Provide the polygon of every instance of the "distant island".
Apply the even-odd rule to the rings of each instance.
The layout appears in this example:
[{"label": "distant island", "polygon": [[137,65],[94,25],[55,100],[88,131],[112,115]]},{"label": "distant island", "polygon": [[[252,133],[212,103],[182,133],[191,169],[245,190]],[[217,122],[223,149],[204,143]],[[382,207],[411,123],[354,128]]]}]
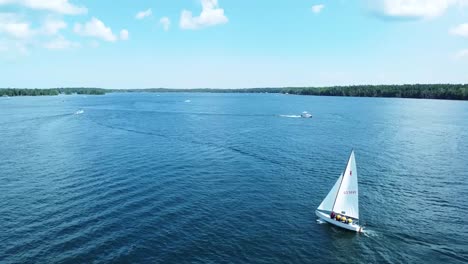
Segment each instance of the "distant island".
[{"label": "distant island", "polygon": [[407,84],[405,85],[366,85],[344,86],[320,87],[294,87],[272,88],[256,88],[234,89],[210,89],[206,88],[190,89],[152,88],[146,89],[114,89],[92,88],[61,88],[39,89],[26,89],[10,88],[0,89],[0,96],[41,96],[45,95],[74,94],[101,95],[108,93],[119,92],[155,92],[159,93],[168,92],[186,92],[209,93],[277,93],[299,95],[330,96],[370,97],[407,98],[436,99],[461,100],[468,100],[468,84]]}]

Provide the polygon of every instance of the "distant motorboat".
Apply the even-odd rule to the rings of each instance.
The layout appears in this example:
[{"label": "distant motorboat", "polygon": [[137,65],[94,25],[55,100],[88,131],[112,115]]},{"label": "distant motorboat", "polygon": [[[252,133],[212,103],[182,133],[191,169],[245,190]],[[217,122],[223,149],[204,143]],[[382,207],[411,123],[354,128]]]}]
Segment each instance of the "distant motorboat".
[{"label": "distant motorboat", "polygon": [[84,113],[84,110],[81,109],[77,111],[76,110],[75,115],[79,115]]},{"label": "distant motorboat", "polygon": [[190,101],[192,100],[186,100],[183,102],[188,103],[192,102]]},{"label": "distant motorboat", "polygon": [[302,111],[301,117],[304,118],[312,118],[312,115],[306,111],[304,111],[303,113]]}]

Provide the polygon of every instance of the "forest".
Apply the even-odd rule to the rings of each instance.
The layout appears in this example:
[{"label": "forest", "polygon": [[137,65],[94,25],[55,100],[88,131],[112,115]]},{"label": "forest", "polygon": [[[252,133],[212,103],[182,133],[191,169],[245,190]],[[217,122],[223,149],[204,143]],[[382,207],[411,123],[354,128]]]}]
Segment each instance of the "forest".
[{"label": "forest", "polygon": [[17,88],[0,88],[0,96],[7,96],[11,97],[16,96],[52,96],[62,94],[70,95],[73,94],[100,95],[102,95],[110,91],[105,89],[99,88],[59,88],[39,89]]},{"label": "forest", "polygon": [[462,100],[468,100],[468,85],[446,84],[416,84],[414,85],[370,85],[348,86],[342,86],[318,88],[283,88],[282,93],[305,95],[338,96],[369,97],[386,97],[409,98],[439,99]]},{"label": "forest", "polygon": [[278,93],[300,95],[331,96],[371,97],[385,97],[408,98],[440,99],[461,100],[468,100],[468,84],[408,84],[406,85],[367,85],[345,86],[319,87],[295,87],[273,88],[256,88],[234,89],[210,89],[206,88],[192,89],[175,89],[163,88],[141,89],[112,90],[120,92],[197,92],[220,93]]},{"label": "forest", "polygon": [[372,97],[420,98],[431,99],[468,100],[468,84],[407,84],[405,85],[366,85],[344,86],[320,87],[294,87],[272,88],[219,89],[200,88],[194,89],[149,88],[151,89],[114,89],[92,88],[58,88],[42,89],[8,88],[0,89],[0,96],[47,96],[65,94],[65,95],[76,94],[99,95],[115,92],[121,93],[126,92],[195,92],[218,93],[277,93],[299,95],[330,96]]}]

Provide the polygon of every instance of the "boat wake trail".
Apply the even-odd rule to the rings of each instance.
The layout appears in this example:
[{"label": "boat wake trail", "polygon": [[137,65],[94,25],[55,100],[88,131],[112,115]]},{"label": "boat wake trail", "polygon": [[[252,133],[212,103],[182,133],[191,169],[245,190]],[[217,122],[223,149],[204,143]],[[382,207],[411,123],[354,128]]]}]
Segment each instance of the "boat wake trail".
[{"label": "boat wake trail", "polygon": [[276,165],[281,163],[264,157],[260,155],[248,152],[236,147],[232,146],[227,146],[221,145],[214,143],[195,140],[185,140],[173,135],[169,135],[164,133],[160,133],[144,131],[122,127],[118,126],[110,125],[100,122],[88,117],[87,119],[91,122],[97,125],[111,129],[113,129],[139,134],[151,136],[155,136],[167,139],[176,140],[184,143],[188,143],[198,145],[209,146],[213,148],[222,149],[227,149],[231,151],[242,155],[251,157],[261,161],[270,163]]},{"label": "boat wake trail", "polygon": [[71,114],[67,113],[66,113],[64,114],[50,115],[46,116],[42,116],[31,118],[22,119],[18,120],[11,121],[0,123],[0,125],[8,125],[18,123],[31,122],[57,118],[69,116]]},{"label": "boat wake trail", "polygon": [[183,111],[160,111],[152,110],[120,109],[116,109],[98,108],[94,108],[86,108],[89,109],[103,111],[103,110],[111,112],[118,112],[147,113],[163,115],[181,115],[204,116],[215,116],[238,117],[276,117],[281,116],[276,114],[270,114],[254,113],[250,114],[236,113],[229,113],[209,112],[205,112]]},{"label": "boat wake trail", "polygon": [[299,115],[279,115],[279,117],[292,118],[301,118],[301,116]]}]

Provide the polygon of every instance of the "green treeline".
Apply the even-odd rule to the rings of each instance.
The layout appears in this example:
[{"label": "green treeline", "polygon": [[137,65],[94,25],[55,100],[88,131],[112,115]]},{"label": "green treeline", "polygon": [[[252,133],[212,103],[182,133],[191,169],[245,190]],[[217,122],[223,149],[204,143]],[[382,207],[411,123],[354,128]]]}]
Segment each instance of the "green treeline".
[{"label": "green treeline", "polygon": [[409,98],[439,99],[462,100],[468,100],[468,85],[444,84],[416,84],[414,85],[370,85],[348,86],[342,86],[319,88],[284,88],[283,93],[306,95],[339,96],[368,97],[386,97]]},{"label": "green treeline", "polygon": [[57,88],[60,94],[68,94],[66,95],[75,94],[95,95],[103,95],[111,91],[109,90],[108,90],[100,88]]},{"label": "green treeline", "polygon": [[59,93],[57,89],[0,89],[0,96],[34,96],[53,95],[58,95]]},{"label": "green treeline", "polygon": [[112,90],[116,92],[197,92],[220,93],[277,93],[301,95],[330,96],[374,97],[418,98],[433,99],[468,100],[468,84],[415,84],[413,85],[367,85],[345,86],[321,87],[295,87],[273,88],[257,88],[235,89],[171,89],[165,88],[143,89]]},{"label": "green treeline", "polygon": [[60,88],[40,89],[36,89],[14,88],[5,88],[0,90],[0,96],[52,96],[62,94],[68,94],[66,95],[75,94],[100,95],[104,94],[109,91],[104,89],[98,88]]},{"label": "green treeline", "polygon": [[257,88],[235,89],[209,89],[205,88],[197,89],[175,89],[163,88],[141,89],[129,89],[121,90],[117,89],[87,88],[62,88],[40,89],[22,89],[14,88],[0,89],[0,96],[35,96],[48,95],[71,94],[77,94],[100,95],[113,92],[123,93],[124,92],[194,92],[220,93],[277,93],[301,95],[330,96],[376,97],[416,98],[437,99],[464,100],[468,100],[468,84],[415,84],[413,85],[367,85],[345,86],[321,87],[295,87],[273,88]]}]

